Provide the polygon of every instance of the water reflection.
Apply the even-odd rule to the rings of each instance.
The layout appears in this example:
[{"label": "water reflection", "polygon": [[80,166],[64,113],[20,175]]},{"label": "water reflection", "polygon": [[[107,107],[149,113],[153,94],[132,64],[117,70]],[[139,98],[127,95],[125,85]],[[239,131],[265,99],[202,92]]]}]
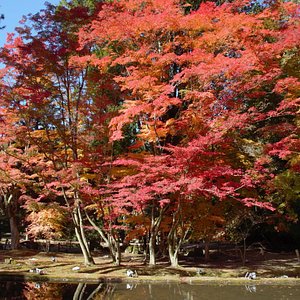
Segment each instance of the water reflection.
[{"label": "water reflection", "polygon": [[87,284],[83,283],[79,283],[73,296],[73,300],[79,300],[88,299],[86,300],[95,299],[110,299],[114,292],[114,285],[109,285],[102,283],[99,284],[92,292],[88,291],[89,286]]},{"label": "water reflection", "polygon": [[23,295],[25,299],[62,299],[62,289],[58,288],[54,285],[45,283],[33,282],[28,282],[24,284],[23,289]]},{"label": "water reflection", "polygon": [[215,299],[222,300],[253,299],[257,300],[269,298],[291,300],[300,299],[300,285],[290,286],[285,285],[275,286],[250,284],[245,286],[241,285],[200,285],[178,284],[144,284],[126,283],[114,284],[104,283],[96,284],[78,283],[78,284],[39,282],[28,282],[24,283],[16,282],[0,282],[0,299],[27,299],[33,300],[38,299],[53,299],[58,300],[62,299],[85,300],[89,300],[93,299],[98,300],[102,299],[123,300],[127,299],[134,300],[160,299],[167,300],[199,300],[211,300]]},{"label": "water reflection", "polygon": [[245,285],[246,291],[250,292],[251,293],[255,293],[256,291],[256,285]]}]

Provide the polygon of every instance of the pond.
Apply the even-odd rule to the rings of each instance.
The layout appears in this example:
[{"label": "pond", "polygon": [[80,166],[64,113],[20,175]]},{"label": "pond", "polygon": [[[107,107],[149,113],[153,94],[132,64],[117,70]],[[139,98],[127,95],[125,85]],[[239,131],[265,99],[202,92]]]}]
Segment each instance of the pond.
[{"label": "pond", "polygon": [[300,285],[255,285],[252,281],[247,285],[215,285],[189,284],[159,283],[144,284],[120,283],[107,283],[93,284],[79,283],[75,284],[65,283],[35,282],[26,282],[0,281],[0,299],[52,299],[56,300],[63,299],[83,300],[92,299],[106,299],[123,300],[127,299],[134,300],[160,299],[165,300],[214,300],[212,299],[222,300],[253,299],[258,300],[262,299],[283,300],[296,300],[300,299]]}]

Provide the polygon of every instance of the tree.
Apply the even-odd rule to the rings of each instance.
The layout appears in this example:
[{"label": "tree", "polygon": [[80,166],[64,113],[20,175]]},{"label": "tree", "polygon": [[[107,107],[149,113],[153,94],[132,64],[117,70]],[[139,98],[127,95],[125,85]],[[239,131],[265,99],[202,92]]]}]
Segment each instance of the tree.
[{"label": "tree", "polygon": [[[82,210],[84,205],[81,198],[81,189],[90,185],[88,180],[84,180],[84,173],[91,167],[90,163],[101,158],[101,147],[94,142],[101,137],[103,130],[102,125],[105,120],[104,109],[110,100],[102,92],[96,93],[97,87],[101,87],[99,72],[88,67],[82,68],[71,65],[71,55],[80,55],[88,53],[88,48],[77,51],[78,45],[76,30],[88,21],[90,16],[86,8],[78,7],[70,9],[48,5],[46,9],[28,19],[32,22],[32,27],[24,26],[17,29],[20,36],[12,39],[2,51],[2,61],[6,64],[6,68],[16,76],[12,89],[6,89],[6,95],[9,105],[15,104],[22,123],[25,134],[30,144],[36,146],[44,164],[39,173],[40,190],[38,195],[34,195],[32,200],[46,202],[52,199],[66,207],[72,217],[76,235],[83,253],[86,264],[92,264],[93,261],[85,235],[83,222],[84,218]],[[99,82],[95,84],[96,77]]]},{"label": "tree", "polygon": [[97,6],[103,2],[102,0],[75,0],[71,1],[61,0],[58,6],[62,6],[67,8],[78,7],[87,7],[92,13],[97,7]]},{"label": "tree", "polygon": [[19,207],[19,201],[21,193],[21,187],[20,187],[22,180],[22,173],[15,169],[11,158],[9,163],[4,155],[0,156],[3,160],[0,169],[0,181],[1,185],[0,192],[0,207],[1,211],[9,220],[11,236],[11,248],[16,249],[19,247],[20,239],[19,223],[18,219]]},{"label": "tree", "polygon": [[[28,145],[22,138],[22,128],[16,124],[19,122],[18,116],[14,113],[12,108],[7,107],[5,99],[1,99],[1,105],[0,120],[1,124],[0,141],[0,205],[1,213],[3,213],[9,221],[11,234],[11,249],[18,249],[20,241],[21,210],[22,200],[23,195],[27,194],[32,184],[31,174],[28,170],[28,160],[32,151],[28,146]],[[17,136],[19,133],[19,139]]]},{"label": "tree", "polygon": [[[41,215],[56,215],[58,206],[63,211],[69,211],[87,264],[93,263],[85,235],[85,221],[89,221],[109,246],[114,260],[118,265],[121,259],[120,250],[121,232],[126,231],[129,237],[135,233],[148,239],[150,264],[155,264],[158,237],[166,236],[171,265],[177,267],[179,249],[184,240],[190,236],[202,238],[208,243],[219,236],[229,219],[226,215],[227,206],[267,209],[271,211],[287,206],[298,197],[298,193],[288,193],[285,182],[297,182],[299,165],[299,132],[298,128],[299,82],[298,7],[294,3],[278,1],[257,7],[246,1],[235,1],[231,3],[191,1],[158,0],[148,1],[105,1],[94,8],[95,1],[74,1],[58,7],[48,6],[46,10],[29,18],[32,23],[18,28],[19,36],[12,39],[1,52],[2,61],[6,64],[3,91],[3,108],[17,116],[15,125],[7,128],[12,132],[17,128],[17,140],[26,141],[36,159],[29,155],[25,160],[30,170],[25,172],[35,177],[33,188],[26,201],[28,209],[36,204]],[[279,195],[282,190],[291,195],[288,201]],[[135,223],[141,224],[137,230],[129,230]],[[13,79],[9,82],[9,73]]]},{"label": "tree", "polygon": [[[189,12],[176,1],[137,1],[119,1],[104,5],[97,18],[80,32],[82,46],[93,44],[106,51],[103,57],[89,56],[91,63],[105,70],[109,64],[118,70],[115,79],[124,92],[123,106],[119,115],[111,120],[111,141],[123,139],[126,125],[134,125],[136,133],[128,152],[138,152],[143,158],[133,161],[127,158],[115,163],[130,166],[136,171],[132,174],[117,179],[107,191],[103,191],[115,205],[148,211],[150,216],[155,216],[153,223],[159,225],[168,208],[173,218],[169,233],[169,245],[178,238],[171,238],[181,218],[182,203],[187,203],[193,199],[200,199],[224,201],[234,199],[248,207],[256,206],[274,210],[269,200],[267,187],[273,176],[274,169],[265,166],[264,152],[269,146],[263,135],[267,135],[277,127],[270,120],[278,119],[288,129],[284,132],[278,130],[278,138],[272,144],[272,150],[296,130],[294,122],[299,101],[297,97],[281,98],[271,92],[282,80],[299,82],[284,72],[287,55],[295,56],[298,50],[296,34],[298,28],[296,6],[290,2],[286,3],[278,2],[256,12],[245,2],[225,3],[219,6],[210,2],[202,3],[199,8]],[[159,228],[155,228],[152,233],[154,241]],[[294,121],[286,123],[285,113]],[[150,250],[154,246],[150,240]],[[177,265],[174,256],[171,260]],[[151,263],[156,262],[150,257]]]}]

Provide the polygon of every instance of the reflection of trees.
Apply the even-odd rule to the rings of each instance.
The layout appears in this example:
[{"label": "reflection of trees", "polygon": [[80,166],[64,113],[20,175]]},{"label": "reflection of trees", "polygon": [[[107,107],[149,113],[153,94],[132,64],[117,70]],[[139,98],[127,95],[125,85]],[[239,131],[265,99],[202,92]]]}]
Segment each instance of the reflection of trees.
[{"label": "reflection of trees", "polygon": [[20,290],[22,290],[23,284],[19,282],[9,281],[2,281],[4,282],[0,282],[0,299],[15,299],[15,300],[19,299],[23,299],[24,298],[20,296]]},{"label": "reflection of trees", "polygon": [[196,286],[189,286],[178,284],[155,284],[151,283],[147,284],[125,283],[120,284],[110,283],[89,284],[84,282],[76,284],[67,283],[33,282],[0,282],[1,299],[6,299],[47,300],[61,300],[65,299],[76,300],[100,300],[115,299],[122,300],[129,299],[133,300],[148,299],[182,299],[191,300],[200,299],[199,296],[202,292],[197,289]]},{"label": "reflection of trees", "polygon": [[99,285],[89,297],[88,300],[92,299],[97,300],[102,300],[110,298],[114,294],[115,286],[116,285],[110,285],[104,284],[106,285],[100,284]]},{"label": "reflection of trees", "polygon": [[115,299],[122,300],[129,299],[133,300],[148,299],[184,299],[189,300],[202,299],[201,295],[202,291],[200,291],[194,286],[178,284],[155,284],[151,283],[147,284],[125,283],[120,284],[110,283],[89,284],[84,282],[76,284],[67,283],[33,282],[28,282],[24,283],[20,282],[0,282],[0,299],[6,299],[47,300],[61,300],[65,299],[76,300],[100,300]]},{"label": "reflection of trees", "polygon": [[81,300],[85,299],[90,300],[92,299],[97,300],[107,299],[108,297],[113,295],[115,287],[115,285],[109,285],[102,283],[100,283],[90,294],[88,290],[87,292],[87,287],[90,287],[85,283],[79,283],[74,294],[73,299],[74,300]]},{"label": "reflection of trees", "polygon": [[[57,300],[62,299],[85,300],[99,300],[106,299],[112,296],[114,292],[115,288],[115,284],[110,284],[100,283],[98,286],[85,283],[79,283],[77,286],[74,284],[48,283],[48,282],[41,283],[35,282],[28,282],[24,284],[23,293],[23,297],[21,295],[20,298],[30,300],[41,299],[45,300],[49,299],[53,299]],[[7,282],[5,287],[1,288],[1,290],[8,291],[13,290],[11,286],[13,282]],[[14,289],[18,291],[20,289]]]},{"label": "reflection of trees", "polygon": [[48,283],[28,282],[26,282],[26,283],[23,290],[23,294],[25,298],[25,299],[30,300],[41,299],[45,300],[46,299],[57,299],[55,300],[63,299],[62,292],[62,285],[52,284]]}]

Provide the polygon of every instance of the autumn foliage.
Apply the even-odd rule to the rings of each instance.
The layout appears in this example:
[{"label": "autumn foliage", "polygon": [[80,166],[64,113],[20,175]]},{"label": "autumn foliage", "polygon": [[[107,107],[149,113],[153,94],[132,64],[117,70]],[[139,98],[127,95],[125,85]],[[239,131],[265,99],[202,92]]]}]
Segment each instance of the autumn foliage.
[{"label": "autumn foliage", "polygon": [[[118,263],[121,237],[125,233],[125,241],[135,238],[145,238],[149,246],[150,264],[155,264],[157,240],[167,245],[171,264],[177,266],[180,246],[187,240],[225,240],[229,221],[239,214],[240,209],[255,210],[259,216],[281,210],[295,220],[292,210],[293,203],[298,199],[296,193],[286,198],[288,182],[299,180],[299,70],[299,7],[292,2],[277,1],[254,5],[246,1],[235,1],[218,5],[213,2],[193,3],[173,0],[125,1],[102,2],[93,12],[84,7],[56,8],[50,6],[42,13],[31,18],[39,33],[32,33],[29,27],[19,28],[19,36],[13,37],[3,49],[1,56],[9,75],[3,76],[3,113],[17,119],[5,130],[17,132],[16,138],[27,136],[29,147],[36,150],[36,164],[29,158],[28,167],[33,168],[30,174],[35,174],[34,191],[27,192],[26,205],[39,202],[39,218],[35,218],[32,209],[28,219],[32,234],[47,218],[60,219],[62,211],[69,211],[79,237],[84,234],[84,222],[88,221],[112,249],[112,254]],[[57,222],[55,230],[64,231]],[[10,76],[14,77],[12,83],[7,82]],[[44,166],[37,171],[36,165]],[[9,139],[5,133],[2,138]]]}]

